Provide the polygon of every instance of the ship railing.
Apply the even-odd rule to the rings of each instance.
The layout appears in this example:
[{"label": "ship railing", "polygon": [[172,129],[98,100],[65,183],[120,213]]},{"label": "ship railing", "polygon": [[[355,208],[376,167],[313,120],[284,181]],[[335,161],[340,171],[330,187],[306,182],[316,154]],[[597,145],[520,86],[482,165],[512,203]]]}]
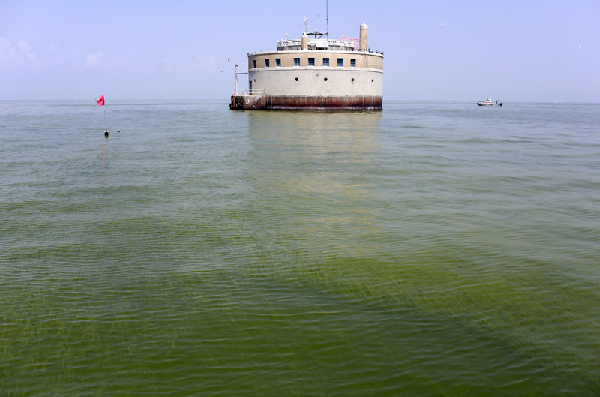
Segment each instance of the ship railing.
[{"label": "ship railing", "polygon": [[241,90],[236,94],[239,95],[264,95],[265,93],[265,89],[244,89],[246,90]]}]

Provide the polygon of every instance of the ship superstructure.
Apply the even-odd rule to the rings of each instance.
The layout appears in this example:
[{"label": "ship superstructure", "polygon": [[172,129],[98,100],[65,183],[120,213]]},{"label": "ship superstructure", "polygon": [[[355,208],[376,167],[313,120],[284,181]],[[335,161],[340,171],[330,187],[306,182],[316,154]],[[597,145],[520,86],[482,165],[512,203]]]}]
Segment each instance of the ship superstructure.
[{"label": "ship superstructure", "polygon": [[277,51],[252,53],[248,53],[248,90],[244,92],[235,92],[231,99],[230,109],[315,109],[382,110],[383,53],[370,50],[367,45],[367,24],[361,24],[359,39],[342,38],[334,39],[323,38],[323,33],[309,33],[305,31],[299,40],[283,40],[277,41]]}]

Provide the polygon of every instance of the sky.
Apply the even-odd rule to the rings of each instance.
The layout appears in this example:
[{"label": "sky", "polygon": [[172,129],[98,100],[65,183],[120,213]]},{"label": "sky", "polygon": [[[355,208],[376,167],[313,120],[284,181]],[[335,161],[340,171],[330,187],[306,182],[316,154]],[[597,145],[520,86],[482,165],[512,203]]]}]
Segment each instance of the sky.
[{"label": "sky", "polygon": [[[0,100],[94,99],[104,94],[107,100],[118,99],[228,99],[235,87],[234,64],[247,71],[247,52],[276,50],[276,41],[286,37],[297,39],[302,35],[304,17],[308,18],[311,30],[326,31],[326,1],[306,0],[299,2],[270,1],[125,1],[60,1],[0,0]],[[600,0],[589,0],[405,1],[381,1],[329,0],[329,25],[330,39],[342,36],[358,37],[360,24],[367,23],[369,48],[384,52],[383,100],[427,101],[479,101],[489,97],[506,102],[529,101],[600,102]],[[247,75],[240,77],[240,88],[247,88]]]}]

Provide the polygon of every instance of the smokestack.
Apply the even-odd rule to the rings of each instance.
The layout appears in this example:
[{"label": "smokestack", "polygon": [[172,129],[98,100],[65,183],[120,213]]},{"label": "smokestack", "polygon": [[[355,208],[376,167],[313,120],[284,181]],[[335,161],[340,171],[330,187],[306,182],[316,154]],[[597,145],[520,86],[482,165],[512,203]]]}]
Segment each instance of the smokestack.
[{"label": "smokestack", "polygon": [[359,50],[362,51],[367,51],[367,26],[364,22],[360,27],[360,41]]},{"label": "smokestack", "polygon": [[303,50],[307,50],[308,48],[308,38],[306,34],[307,33],[303,33],[302,37],[301,38],[301,49]]}]

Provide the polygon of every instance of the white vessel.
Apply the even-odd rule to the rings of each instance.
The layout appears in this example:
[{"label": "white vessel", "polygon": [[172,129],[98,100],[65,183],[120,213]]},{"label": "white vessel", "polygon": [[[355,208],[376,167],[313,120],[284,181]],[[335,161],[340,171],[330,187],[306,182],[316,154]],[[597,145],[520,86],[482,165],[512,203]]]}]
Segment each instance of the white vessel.
[{"label": "white vessel", "polygon": [[497,99],[495,103],[490,99],[492,98],[487,98],[486,101],[483,101],[477,102],[478,106],[502,106],[502,103],[498,103],[498,101]]}]

